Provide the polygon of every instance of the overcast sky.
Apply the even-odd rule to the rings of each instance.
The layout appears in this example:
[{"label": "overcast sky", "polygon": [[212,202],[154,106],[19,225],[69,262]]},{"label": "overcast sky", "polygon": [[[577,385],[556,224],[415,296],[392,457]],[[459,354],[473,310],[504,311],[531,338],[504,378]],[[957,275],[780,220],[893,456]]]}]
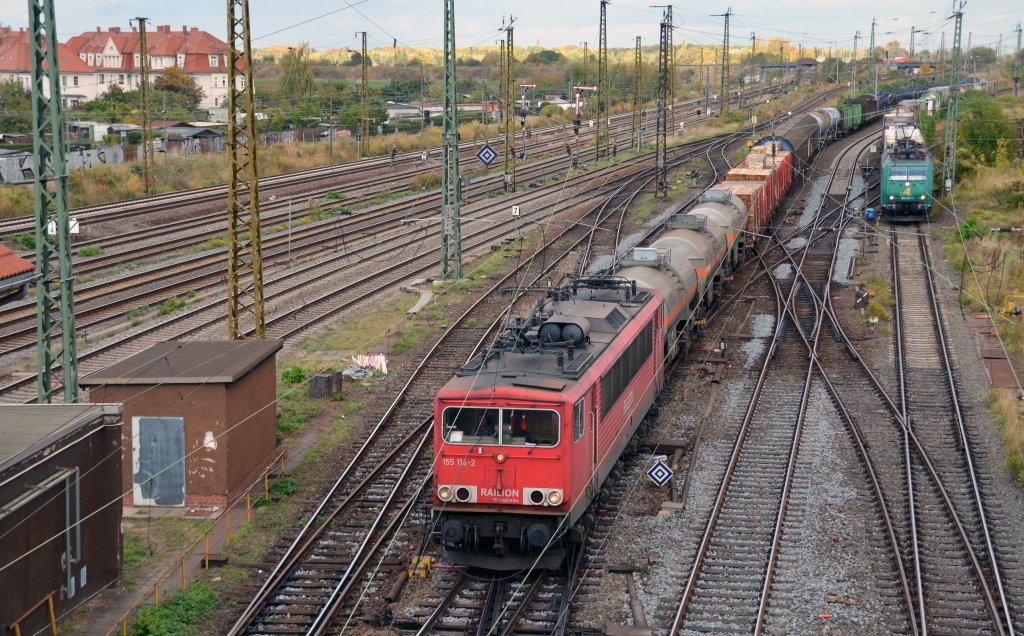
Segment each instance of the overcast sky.
[{"label": "overcast sky", "polygon": [[[676,39],[701,44],[721,44],[722,18],[709,16],[732,7],[731,43],[747,43],[753,30],[761,38],[781,35],[809,47],[828,47],[834,40],[842,47],[851,47],[856,30],[862,33],[861,47],[866,45],[873,16],[879,21],[876,38],[880,44],[894,38],[907,44],[911,26],[928,29],[935,35],[917,35],[917,48],[939,48],[939,32],[946,31],[947,47],[952,42],[951,2],[868,0],[729,0],[717,2],[679,3],[675,8]],[[369,47],[391,46],[393,37],[406,46],[442,46],[442,0],[301,0],[287,3],[280,0],[250,0],[254,47],[307,41],[316,49],[357,45],[356,31],[367,31]],[[596,46],[599,18],[599,0],[456,0],[456,35],[459,48],[494,43],[504,16],[514,13],[516,46],[534,45],[565,46],[587,41]],[[194,25],[223,38],[227,30],[223,3],[206,0],[179,0],[173,3],[118,0],[56,0],[57,24],[61,39],[100,26],[129,26],[128,19],[142,14],[154,24]],[[1002,32],[1004,54],[1017,45],[1014,30],[1024,11],[1021,0],[970,0],[964,9],[964,47],[968,31],[973,31],[973,45],[994,45]],[[611,47],[632,47],[636,35],[642,36],[645,46],[656,43],[661,10],[648,5],[666,0],[611,0],[608,9],[608,40]],[[27,26],[26,0],[1,0],[0,23],[16,26]]]}]

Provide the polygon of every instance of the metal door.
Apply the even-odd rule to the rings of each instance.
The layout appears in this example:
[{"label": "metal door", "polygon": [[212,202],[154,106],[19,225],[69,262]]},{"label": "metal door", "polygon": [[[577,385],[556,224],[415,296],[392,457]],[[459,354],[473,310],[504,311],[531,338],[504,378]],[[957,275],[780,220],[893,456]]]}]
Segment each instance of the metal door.
[{"label": "metal door", "polygon": [[180,417],[155,417],[137,416],[132,418],[133,478],[133,502],[138,505],[183,506],[185,497],[184,434],[184,420]]}]

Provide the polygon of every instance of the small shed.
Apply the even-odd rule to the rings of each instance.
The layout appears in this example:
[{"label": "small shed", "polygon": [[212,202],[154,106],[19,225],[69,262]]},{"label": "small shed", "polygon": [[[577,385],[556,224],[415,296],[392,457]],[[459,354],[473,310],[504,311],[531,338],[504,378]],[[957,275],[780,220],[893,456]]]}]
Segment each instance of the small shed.
[{"label": "small shed", "polygon": [[23,298],[26,294],[29,285],[35,278],[35,265],[31,262],[18,256],[6,246],[0,245],[0,306],[6,302]]},{"label": "small shed", "polygon": [[281,340],[249,340],[245,341],[174,341],[162,343],[81,379],[81,386],[88,388],[91,402],[118,402],[124,404],[123,447],[123,488],[125,505],[148,506],[181,506],[200,509],[220,508],[258,476],[273,458],[276,447],[276,353],[284,346]]},{"label": "small shed", "polygon": [[70,405],[0,405],[0,537],[0,562],[5,567],[0,573],[0,633],[13,633],[15,623],[22,634],[50,633],[51,613],[58,619],[122,576],[120,524],[122,513],[120,481],[121,407],[116,404],[74,404]]}]

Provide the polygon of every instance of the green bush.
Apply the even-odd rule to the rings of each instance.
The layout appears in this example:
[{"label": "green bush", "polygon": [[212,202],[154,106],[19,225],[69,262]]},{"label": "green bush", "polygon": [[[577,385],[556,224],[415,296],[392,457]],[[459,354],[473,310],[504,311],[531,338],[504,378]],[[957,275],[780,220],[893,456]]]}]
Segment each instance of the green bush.
[{"label": "green bush", "polygon": [[326,193],[324,198],[330,200],[341,200],[345,199],[345,195],[342,193],[334,191],[330,191]]},{"label": "green bush", "polygon": [[162,304],[158,311],[158,315],[161,316],[169,314],[185,306],[186,302],[176,297],[171,297]]},{"label": "green bush", "polygon": [[297,482],[292,477],[281,477],[272,484],[269,489],[271,494],[277,497],[285,497],[293,495],[298,489]]},{"label": "green bush", "polygon": [[17,235],[16,239],[21,248],[25,250],[32,250],[36,249],[36,242],[34,234],[22,234],[18,236]]},{"label": "green bush", "polygon": [[206,583],[194,583],[184,590],[180,591],[161,604],[139,610],[131,625],[130,634],[134,636],[175,636],[193,633],[191,627],[211,611],[219,606],[220,600],[216,592]]},{"label": "green bush", "polygon": [[284,370],[282,373],[282,380],[287,383],[292,385],[301,383],[306,380],[307,374],[305,369],[297,365],[292,365]]},{"label": "green bush", "polygon": [[79,249],[77,253],[78,257],[89,257],[101,255],[103,252],[103,248],[99,246],[86,246]]}]

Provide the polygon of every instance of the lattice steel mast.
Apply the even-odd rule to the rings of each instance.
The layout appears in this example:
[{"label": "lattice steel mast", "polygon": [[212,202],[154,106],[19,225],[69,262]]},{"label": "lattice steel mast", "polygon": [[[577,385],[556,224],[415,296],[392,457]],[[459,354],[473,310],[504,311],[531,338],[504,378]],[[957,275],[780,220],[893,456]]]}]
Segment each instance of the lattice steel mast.
[{"label": "lattice steel mast", "polygon": [[509,23],[505,28],[506,35],[505,54],[504,84],[502,88],[503,98],[505,105],[504,134],[504,189],[509,192],[516,190],[516,159],[514,119],[515,88],[513,23],[515,19],[510,16]]},{"label": "lattice steel mast", "polygon": [[369,65],[367,49],[367,34],[364,30],[361,34],[361,86],[360,90],[361,100],[360,139],[360,153],[362,157],[367,157],[369,153],[370,121],[369,98],[369,88],[368,69]]},{"label": "lattice steel mast", "polygon": [[957,137],[959,89],[961,81],[961,36],[963,9],[962,1],[953,15],[955,19],[952,49],[952,80],[949,100],[947,107],[947,116],[944,145],[944,156],[942,178],[943,189],[946,194],[951,193],[955,184],[956,170]]},{"label": "lattice steel mast", "polygon": [[1017,42],[1015,56],[1013,79],[1014,83],[1014,94],[1015,98],[1018,96],[1021,77],[1022,54],[1021,50],[1022,42],[1022,29],[1021,24],[1019,21],[1016,28],[1017,36]]},{"label": "lattice steel mast", "polygon": [[149,62],[146,25],[147,17],[137,17],[139,31],[140,65],[140,90],[142,126],[143,172],[144,190],[147,194],[152,192],[154,188],[154,154],[151,124],[151,87],[149,81]]},{"label": "lattice steel mast", "polygon": [[724,28],[722,58],[721,84],[720,97],[721,113],[727,113],[729,110],[730,99],[729,98],[730,74],[729,57],[729,32],[731,12],[731,7],[723,14],[719,14],[711,17],[724,17]]},{"label": "lattice steel mast", "polygon": [[876,21],[873,17],[871,28],[870,43],[870,55],[872,67],[873,95],[877,104],[878,96],[878,86],[877,63],[877,57],[875,49],[875,37]]},{"label": "lattice steel mast", "polygon": [[610,156],[609,84],[608,79],[607,24],[606,12],[608,0],[600,0],[599,52],[598,67],[597,113],[596,158],[606,157]]},{"label": "lattice steel mast", "polygon": [[851,61],[851,78],[850,99],[854,98],[856,95],[857,67],[858,49],[858,44],[860,36],[860,32],[859,30],[855,33],[854,40],[854,46]]},{"label": "lattice steel mast", "polygon": [[[50,403],[59,386],[63,387],[64,403],[74,403],[79,401],[78,366],[75,333],[74,298],[65,152],[65,140],[58,58],[58,41],[53,0],[29,0],[29,29],[31,41],[31,57],[34,200],[36,256],[37,338],[38,365],[37,398],[38,403]],[[58,352],[53,349],[54,329],[60,324],[62,349]],[[56,253],[58,266],[57,273],[52,270],[51,260]],[[54,366],[59,358],[63,380],[59,378]],[[57,235],[50,236],[47,228],[52,221]]]},{"label": "lattice steel mast", "polygon": [[668,188],[666,167],[667,151],[667,138],[668,116],[667,102],[669,94],[669,43],[671,26],[667,21],[667,12],[666,20],[660,23],[659,56],[659,71],[657,109],[656,156],[657,174],[655,196],[667,197]]},{"label": "lattice steel mast", "polygon": [[[257,161],[257,144],[254,105],[253,73],[248,0],[227,0],[228,26],[228,153],[230,164],[230,177],[228,187],[228,305],[228,338],[234,340],[246,338],[246,330],[242,322],[244,316],[253,320],[253,335],[260,340],[265,336],[265,324]],[[239,125],[239,116],[244,121]]]},{"label": "lattice steel mast", "polygon": [[636,36],[635,41],[635,53],[632,104],[633,110],[632,114],[631,139],[631,143],[635,144],[637,149],[641,148],[642,143],[640,130],[642,126],[643,103],[642,90],[642,67],[641,44],[641,36]]},{"label": "lattice steel mast", "polygon": [[[455,30],[454,19],[454,0],[444,0],[444,107],[442,129],[442,200],[441,275],[442,280],[457,280],[462,278],[461,259],[461,222],[460,218],[461,186],[459,170],[457,110]],[[505,121],[511,120],[506,111]]]}]

